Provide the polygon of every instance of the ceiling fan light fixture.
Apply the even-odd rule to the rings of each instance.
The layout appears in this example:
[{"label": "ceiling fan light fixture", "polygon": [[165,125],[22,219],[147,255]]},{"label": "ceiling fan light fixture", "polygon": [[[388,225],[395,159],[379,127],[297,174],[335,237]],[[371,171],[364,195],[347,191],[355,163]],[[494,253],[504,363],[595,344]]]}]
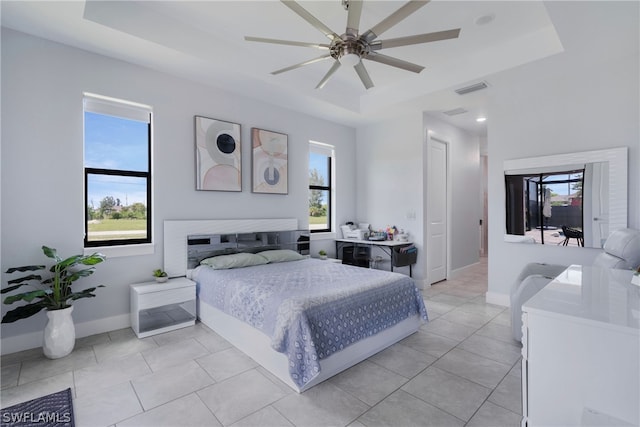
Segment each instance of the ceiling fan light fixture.
[{"label": "ceiling fan light fixture", "polygon": [[340,62],[342,65],[352,67],[356,65],[360,62],[360,58],[357,54],[353,53],[347,53],[340,58]]}]

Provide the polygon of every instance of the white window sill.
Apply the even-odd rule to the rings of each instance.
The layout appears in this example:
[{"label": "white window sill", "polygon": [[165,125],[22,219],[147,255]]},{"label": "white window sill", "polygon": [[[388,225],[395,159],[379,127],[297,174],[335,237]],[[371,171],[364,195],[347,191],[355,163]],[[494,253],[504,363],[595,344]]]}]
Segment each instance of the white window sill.
[{"label": "white window sill", "polygon": [[155,245],[152,243],[148,244],[131,245],[115,246],[91,247],[84,248],[84,255],[89,255],[99,251],[108,258],[110,258],[145,255],[154,254],[155,250]]},{"label": "white window sill", "polygon": [[310,241],[327,240],[333,240],[337,237],[335,232],[320,232],[318,233],[310,233]]}]

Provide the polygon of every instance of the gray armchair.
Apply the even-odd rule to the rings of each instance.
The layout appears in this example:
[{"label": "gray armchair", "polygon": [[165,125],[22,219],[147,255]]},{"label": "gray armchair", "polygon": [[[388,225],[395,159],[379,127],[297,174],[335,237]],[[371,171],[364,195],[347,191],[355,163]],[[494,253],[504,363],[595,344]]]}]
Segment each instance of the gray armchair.
[{"label": "gray armchair", "polygon": [[[517,342],[522,340],[522,305],[563,271],[568,266],[550,264],[530,263],[523,270],[511,286],[510,294],[512,336]],[[637,268],[640,264],[640,231],[624,228],[613,232],[606,241],[602,252],[594,260],[593,265],[607,268],[626,269]]]}]

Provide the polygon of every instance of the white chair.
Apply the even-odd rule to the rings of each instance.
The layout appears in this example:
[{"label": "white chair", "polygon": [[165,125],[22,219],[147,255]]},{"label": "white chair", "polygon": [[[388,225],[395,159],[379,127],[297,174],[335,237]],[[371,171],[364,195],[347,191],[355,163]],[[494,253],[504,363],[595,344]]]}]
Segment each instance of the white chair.
[{"label": "white chair", "polygon": [[[511,317],[512,336],[517,341],[521,341],[522,335],[522,305],[568,267],[567,266],[550,264],[530,263],[523,270],[511,286],[510,295]],[[601,253],[594,260],[593,265],[606,268],[625,269],[637,268],[640,264],[640,231],[626,228],[614,231],[608,238]]]}]

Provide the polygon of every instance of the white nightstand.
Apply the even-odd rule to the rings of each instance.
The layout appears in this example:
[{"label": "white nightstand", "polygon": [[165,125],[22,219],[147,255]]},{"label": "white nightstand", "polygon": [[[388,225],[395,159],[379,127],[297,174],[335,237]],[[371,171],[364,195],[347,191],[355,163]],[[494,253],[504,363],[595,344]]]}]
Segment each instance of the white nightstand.
[{"label": "white nightstand", "polygon": [[163,283],[149,282],[130,285],[131,326],[138,337],[142,338],[195,324],[196,314],[196,291],[195,282],[185,278],[175,278]]}]

